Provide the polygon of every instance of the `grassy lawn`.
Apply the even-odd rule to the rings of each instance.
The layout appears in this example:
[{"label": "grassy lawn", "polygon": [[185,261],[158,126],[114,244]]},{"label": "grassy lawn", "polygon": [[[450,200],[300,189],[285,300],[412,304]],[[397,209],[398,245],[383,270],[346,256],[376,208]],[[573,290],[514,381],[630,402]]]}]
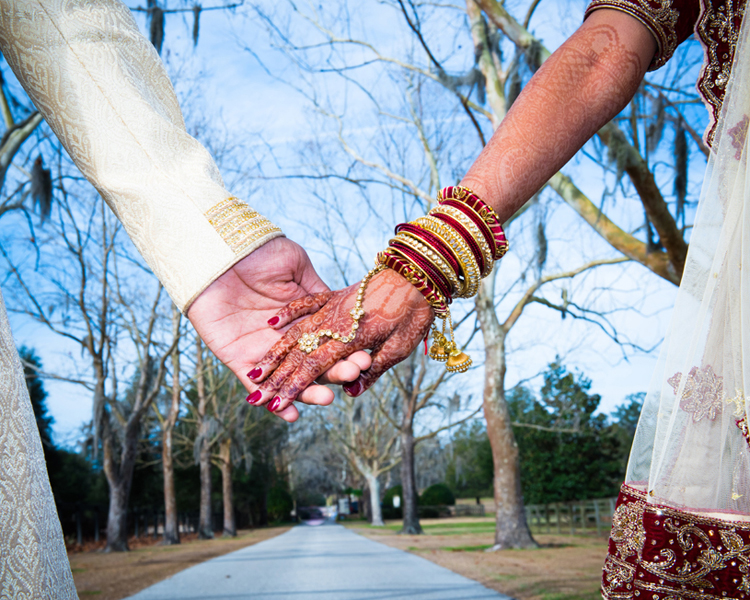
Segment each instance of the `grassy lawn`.
[{"label": "grassy lawn", "polygon": [[562,535],[537,533],[533,536],[541,547],[535,549],[507,550],[496,552],[486,552],[492,547],[494,539],[494,516],[445,519],[425,519],[421,521],[425,535],[418,536],[397,534],[401,527],[401,521],[388,522],[385,527],[373,527],[364,522],[349,521],[346,526],[371,539],[413,553],[519,600],[600,600],[599,587],[602,567],[607,548],[607,537],[592,534]]}]

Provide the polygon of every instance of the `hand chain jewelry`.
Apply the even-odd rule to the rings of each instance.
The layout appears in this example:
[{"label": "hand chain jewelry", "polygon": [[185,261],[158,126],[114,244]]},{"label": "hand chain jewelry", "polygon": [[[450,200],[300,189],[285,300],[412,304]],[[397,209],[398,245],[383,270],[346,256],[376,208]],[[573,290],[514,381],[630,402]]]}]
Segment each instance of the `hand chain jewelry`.
[{"label": "hand chain jewelry", "polygon": [[359,326],[359,321],[365,312],[362,306],[365,290],[371,279],[386,268],[385,265],[379,265],[369,271],[361,281],[354,306],[350,313],[353,320],[350,333],[347,335],[337,333],[328,329],[320,330],[315,333],[305,333],[299,338],[298,343],[302,351],[309,354],[319,347],[320,343],[320,338],[325,337],[345,343],[349,343],[355,339],[357,330]]}]

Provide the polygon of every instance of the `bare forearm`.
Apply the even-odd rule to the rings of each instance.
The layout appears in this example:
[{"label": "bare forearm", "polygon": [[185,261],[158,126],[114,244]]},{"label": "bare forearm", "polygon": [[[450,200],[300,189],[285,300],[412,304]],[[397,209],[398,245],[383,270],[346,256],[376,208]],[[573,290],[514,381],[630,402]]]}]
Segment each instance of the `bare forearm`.
[{"label": "bare forearm", "polygon": [[655,40],[645,26],[625,13],[609,10],[601,10],[593,13],[575,34],[560,47],[542,66],[525,88],[489,142],[460,184],[470,188],[497,211],[502,220],[508,219],[557,171],[573,156],[594,133],[622,110],[633,97],[656,50]]}]

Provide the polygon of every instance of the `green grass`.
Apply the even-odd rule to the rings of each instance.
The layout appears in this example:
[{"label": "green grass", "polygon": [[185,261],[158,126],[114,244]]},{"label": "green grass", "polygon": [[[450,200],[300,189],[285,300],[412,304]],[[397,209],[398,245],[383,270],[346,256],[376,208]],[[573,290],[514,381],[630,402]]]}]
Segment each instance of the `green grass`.
[{"label": "green grass", "polygon": [[86,569],[82,568],[73,568],[71,569],[72,573],[81,573],[86,571]]},{"label": "green grass", "polygon": [[453,552],[468,552],[483,551],[491,548],[494,544],[484,544],[482,545],[464,546],[444,547],[440,549]]},{"label": "green grass", "polygon": [[[425,534],[432,535],[452,535],[494,533],[495,529],[495,523],[494,519],[488,519],[479,517],[476,522],[449,523],[448,521],[434,524],[422,524],[422,528]],[[375,530],[381,530],[386,529],[390,531],[399,532],[402,528],[402,521],[394,521],[388,522],[384,527],[375,527],[364,521],[344,523],[347,527],[358,528],[367,528]]]},{"label": "green grass", "polygon": [[598,592],[588,594],[583,594],[551,593],[544,593],[542,596],[542,600],[601,600],[601,594]]}]

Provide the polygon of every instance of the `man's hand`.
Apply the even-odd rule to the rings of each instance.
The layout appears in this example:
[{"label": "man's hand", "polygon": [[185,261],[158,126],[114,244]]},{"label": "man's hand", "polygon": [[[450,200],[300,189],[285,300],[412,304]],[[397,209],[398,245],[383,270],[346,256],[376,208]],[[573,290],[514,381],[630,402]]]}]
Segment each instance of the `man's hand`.
[{"label": "man's hand", "polygon": [[[257,388],[248,377],[249,366],[256,364],[281,337],[284,331],[271,329],[269,323],[277,312],[291,301],[316,293],[328,291],[328,288],[318,276],[304,250],[297,244],[285,238],[278,238],[269,242],[240,261],[210,285],[194,302],[188,310],[188,317],[207,346],[240,380],[251,391]],[[319,381],[339,384],[353,381],[372,363],[367,352],[358,352],[332,367]],[[297,399],[308,404],[328,405],[333,401],[334,393],[324,386],[312,385],[300,393]],[[287,421],[295,421],[300,413],[291,403],[286,409],[274,413]]]}]

